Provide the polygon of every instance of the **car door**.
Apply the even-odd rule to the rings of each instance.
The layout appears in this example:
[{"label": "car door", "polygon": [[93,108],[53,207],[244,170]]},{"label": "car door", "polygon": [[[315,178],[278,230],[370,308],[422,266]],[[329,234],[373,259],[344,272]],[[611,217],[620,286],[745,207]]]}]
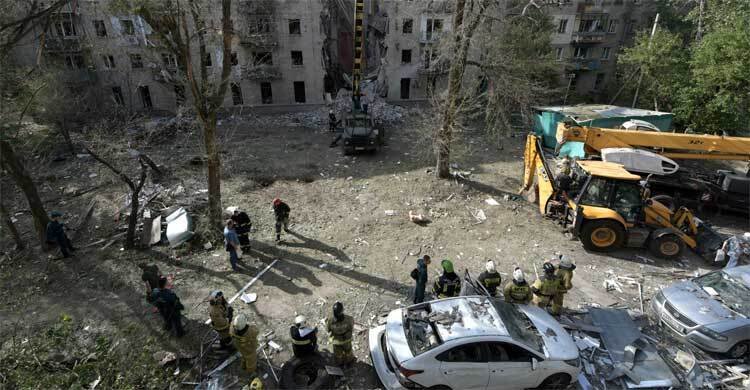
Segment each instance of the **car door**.
[{"label": "car door", "polygon": [[489,379],[488,366],[487,360],[481,343],[471,342],[448,349],[435,357],[440,363],[440,370],[445,384],[454,389],[477,390],[485,390]]},{"label": "car door", "polygon": [[532,358],[537,358],[534,354],[519,346],[511,343],[495,341],[486,343],[488,360],[489,380],[487,390],[493,390],[520,389],[536,387],[543,378],[540,379],[540,373],[532,369]]}]

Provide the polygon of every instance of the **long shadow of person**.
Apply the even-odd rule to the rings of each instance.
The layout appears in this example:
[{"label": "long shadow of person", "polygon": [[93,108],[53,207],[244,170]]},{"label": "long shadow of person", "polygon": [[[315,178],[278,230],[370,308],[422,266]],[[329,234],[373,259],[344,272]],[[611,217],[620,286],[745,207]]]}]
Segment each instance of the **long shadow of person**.
[{"label": "long shadow of person", "polygon": [[287,232],[303,242],[299,243],[293,242],[284,242],[283,245],[289,247],[303,247],[315,250],[329,254],[337,258],[338,260],[348,262],[352,262],[352,261],[345,252],[335,247],[326,244],[322,242],[305,236],[298,232],[292,231]]}]

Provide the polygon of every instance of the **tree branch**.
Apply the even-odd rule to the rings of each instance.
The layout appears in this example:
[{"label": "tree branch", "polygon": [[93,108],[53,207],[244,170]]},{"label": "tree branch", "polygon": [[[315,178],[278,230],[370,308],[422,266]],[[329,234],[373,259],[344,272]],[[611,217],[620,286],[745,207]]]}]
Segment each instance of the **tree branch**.
[{"label": "tree branch", "polygon": [[92,151],[87,145],[83,145],[84,150],[92,156],[96,160],[100,162],[114,173],[132,189],[130,190],[135,190],[136,186],[130,178],[121,171]]}]

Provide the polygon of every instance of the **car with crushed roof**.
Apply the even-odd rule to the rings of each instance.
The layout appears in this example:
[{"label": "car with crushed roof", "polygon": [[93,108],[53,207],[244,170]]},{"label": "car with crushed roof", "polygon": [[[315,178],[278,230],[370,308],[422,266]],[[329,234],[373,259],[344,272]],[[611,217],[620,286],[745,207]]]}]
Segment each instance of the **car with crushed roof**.
[{"label": "car with crushed roof", "polygon": [[651,305],[659,324],[669,329],[677,336],[706,351],[725,354],[732,358],[740,358],[750,355],[750,265],[722,269],[688,280],[675,283],[659,291],[652,300]]},{"label": "car with crushed roof", "polygon": [[369,331],[369,344],[371,359],[381,382],[386,389],[481,390],[529,389],[534,388],[563,389],[577,380],[580,364],[578,349],[572,338],[555,319],[542,309],[534,306],[513,304],[484,296],[464,296],[432,301],[394,310],[389,313],[385,323]]}]

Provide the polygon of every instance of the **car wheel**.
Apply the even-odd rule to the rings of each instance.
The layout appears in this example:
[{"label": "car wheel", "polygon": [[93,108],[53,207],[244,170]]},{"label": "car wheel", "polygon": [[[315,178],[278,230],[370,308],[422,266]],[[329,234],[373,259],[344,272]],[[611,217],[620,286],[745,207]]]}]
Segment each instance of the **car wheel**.
[{"label": "car wheel", "polygon": [[727,353],[731,359],[738,359],[744,357],[742,356],[750,355],[750,341],[741,341],[734,345]]},{"label": "car wheel", "polygon": [[436,385],[438,386],[429,387],[428,390],[452,390],[450,387],[442,385]]},{"label": "car wheel", "polygon": [[568,374],[560,373],[551,376],[545,379],[542,383],[537,389],[540,390],[562,390],[567,388],[570,384],[571,378]]},{"label": "car wheel", "polygon": [[328,388],[332,383],[333,378],[326,373],[324,360],[318,355],[302,358],[294,358],[286,363],[282,369],[280,381],[280,387],[283,389],[294,389],[315,390],[323,388]]},{"label": "car wheel", "polygon": [[586,249],[594,251],[609,252],[617,249],[621,247],[625,240],[625,232],[624,227],[618,222],[613,220],[603,219],[601,220],[590,220],[585,222],[580,235],[581,241]]},{"label": "car wheel", "polygon": [[649,244],[649,250],[656,256],[666,259],[674,259],[678,257],[682,251],[684,244],[682,240],[676,235],[672,234],[668,234],[652,240]]}]

